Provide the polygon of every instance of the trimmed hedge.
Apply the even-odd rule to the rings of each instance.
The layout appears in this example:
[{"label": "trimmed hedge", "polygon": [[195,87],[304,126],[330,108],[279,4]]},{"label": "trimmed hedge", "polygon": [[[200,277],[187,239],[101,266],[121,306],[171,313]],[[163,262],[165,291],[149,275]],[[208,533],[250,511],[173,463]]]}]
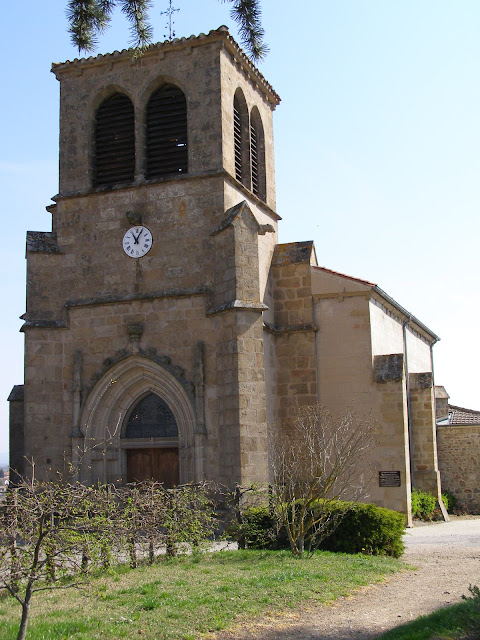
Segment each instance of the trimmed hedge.
[{"label": "trimmed hedge", "polygon": [[[400,558],[404,551],[403,536],[406,518],[401,513],[369,504],[346,502],[335,502],[330,505],[330,510],[335,513],[335,527],[319,545],[319,549],[353,554],[358,553],[373,555],[387,555]],[[246,508],[242,513],[242,524],[230,528],[230,533],[247,548],[255,548],[282,549],[289,548],[288,537],[284,528],[277,529],[274,515],[268,506]],[[342,511],[344,516],[337,517]]]},{"label": "trimmed hedge", "polygon": [[400,558],[405,549],[402,538],[405,527],[405,516],[401,513],[389,509],[378,507],[372,504],[340,502],[335,505],[334,510],[345,512],[335,529],[321,542],[320,549],[348,553],[363,553],[371,555],[387,555]]}]

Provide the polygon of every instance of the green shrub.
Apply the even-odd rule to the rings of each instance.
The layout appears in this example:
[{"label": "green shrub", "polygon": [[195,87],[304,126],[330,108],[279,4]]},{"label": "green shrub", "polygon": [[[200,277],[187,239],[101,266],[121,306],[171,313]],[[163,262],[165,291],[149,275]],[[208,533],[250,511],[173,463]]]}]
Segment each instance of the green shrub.
[{"label": "green shrub", "polygon": [[275,518],[271,510],[268,506],[257,506],[253,507],[247,507],[241,511],[241,523],[234,523],[227,529],[227,534],[234,537],[238,541],[240,548],[265,549],[271,549],[278,548],[277,543],[277,531]]},{"label": "green shrub", "polygon": [[413,517],[425,520],[429,520],[433,519],[437,503],[436,497],[432,494],[416,489],[412,489],[411,497],[412,503],[412,513]]},{"label": "green shrub", "polygon": [[[320,543],[319,549],[347,553],[362,553],[374,555],[386,555],[399,558],[404,552],[402,537],[406,520],[403,514],[371,504],[344,502],[334,502],[329,505],[329,511],[335,523],[324,540]],[[264,549],[284,549],[290,547],[285,527],[277,527],[276,518],[268,506],[245,508],[242,513],[242,523],[234,525],[228,532],[247,548]]]},{"label": "green shrub", "polygon": [[453,513],[457,505],[457,500],[455,496],[450,492],[446,490],[442,492],[442,499],[445,507],[448,513]]},{"label": "green shrub", "polygon": [[378,507],[372,504],[337,502],[334,508],[345,512],[333,531],[320,543],[320,548],[326,550],[349,553],[362,553],[374,555],[386,555],[400,558],[404,551],[404,545],[402,539],[405,526],[405,515],[389,509]]}]

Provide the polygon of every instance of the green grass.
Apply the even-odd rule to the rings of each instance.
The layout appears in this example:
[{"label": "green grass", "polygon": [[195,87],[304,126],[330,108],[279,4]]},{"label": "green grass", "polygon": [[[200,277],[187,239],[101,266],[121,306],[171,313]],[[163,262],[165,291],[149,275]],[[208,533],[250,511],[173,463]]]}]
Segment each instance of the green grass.
[{"label": "green grass", "polygon": [[[271,609],[284,610],[294,607],[304,600],[327,602],[351,592],[360,586],[378,581],[402,568],[402,562],[391,558],[349,555],[318,552],[311,557],[296,559],[288,552],[262,551],[223,551],[201,557],[182,557],[162,561],[151,567],[142,567],[95,579],[87,591],[70,590],[45,591],[34,596],[27,640],[114,640],[137,637],[147,640],[192,640],[202,633],[223,629],[243,619],[255,617]],[[0,640],[15,639],[20,617],[20,607],[12,598],[3,598],[0,603]]]},{"label": "green grass", "polygon": [[380,636],[377,640],[432,640],[458,640],[466,637],[480,639],[480,599],[469,599],[457,604],[440,609],[429,615],[421,617],[411,622],[391,630]]}]

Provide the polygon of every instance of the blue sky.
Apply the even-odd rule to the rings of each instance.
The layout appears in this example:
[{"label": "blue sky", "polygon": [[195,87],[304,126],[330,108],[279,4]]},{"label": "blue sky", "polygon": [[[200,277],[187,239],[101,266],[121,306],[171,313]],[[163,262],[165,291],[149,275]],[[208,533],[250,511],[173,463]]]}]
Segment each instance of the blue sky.
[{"label": "blue sky", "polygon": [[[480,152],[480,2],[474,0],[336,0],[263,0],[263,21],[270,53],[259,68],[283,99],[275,114],[277,208],[281,217],[280,242],[314,239],[320,265],[375,282],[443,339],[434,347],[436,384],[445,384],[452,404],[480,409],[477,379],[480,257]],[[8,394],[12,386],[23,382],[23,338],[18,317],[25,311],[25,231],[50,229],[51,220],[45,208],[58,190],[58,83],[49,71],[51,63],[75,58],[77,54],[67,35],[64,0],[26,0],[20,5],[4,3],[0,28],[2,71],[0,177],[3,239],[0,263],[3,299],[9,300],[0,316],[3,366],[0,372],[0,453],[8,447]],[[206,32],[225,23],[236,34],[227,6],[216,0],[176,0],[175,30],[178,37]],[[117,15],[110,30],[100,40],[98,54],[128,47],[128,29],[121,15]],[[167,0],[157,0],[151,14],[157,40],[164,40],[166,22],[159,12],[167,7]]]}]

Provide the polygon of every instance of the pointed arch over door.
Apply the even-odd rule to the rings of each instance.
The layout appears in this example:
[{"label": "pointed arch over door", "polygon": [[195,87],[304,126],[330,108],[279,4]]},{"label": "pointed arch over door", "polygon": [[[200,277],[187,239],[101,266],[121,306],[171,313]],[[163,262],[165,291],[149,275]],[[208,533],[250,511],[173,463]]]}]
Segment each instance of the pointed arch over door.
[{"label": "pointed arch over door", "polygon": [[[72,453],[80,468],[80,480],[88,482],[127,482],[129,449],[178,449],[178,482],[182,483],[199,480],[195,467],[194,437],[196,418],[192,401],[179,381],[168,371],[158,363],[141,356],[135,355],[127,358],[114,365],[100,378],[91,391],[82,410],[80,427],[83,437],[72,444],[80,451],[77,461]],[[161,403],[155,401],[158,411],[161,404],[167,424],[154,426],[155,420],[145,421],[142,426],[131,416],[135,409],[148,405],[150,393],[159,398]],[[173,435],[174,423],[178,431],[177,436]],[[125,437],[127,433],[134,435],[138,437]],[[159,430],[164,429],[163,435],[159,435]]]}]

